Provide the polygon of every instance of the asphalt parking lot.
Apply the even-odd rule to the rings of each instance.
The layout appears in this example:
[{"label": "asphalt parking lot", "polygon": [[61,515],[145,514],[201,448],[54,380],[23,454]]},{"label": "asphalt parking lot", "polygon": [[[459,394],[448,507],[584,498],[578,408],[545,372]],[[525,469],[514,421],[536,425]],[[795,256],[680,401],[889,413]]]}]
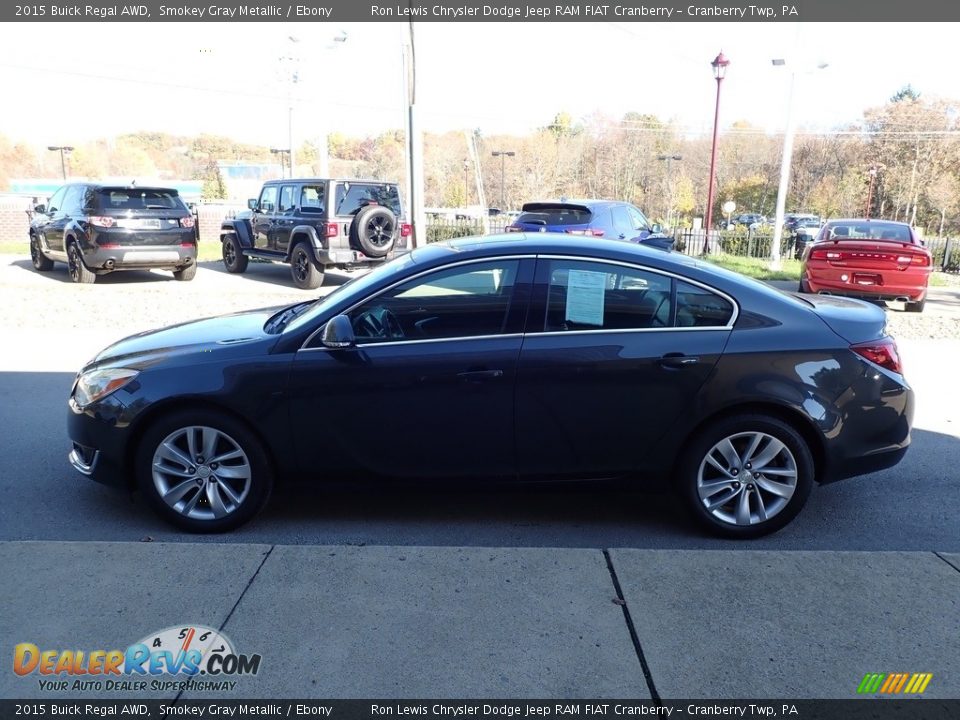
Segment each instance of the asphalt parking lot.
[{"label": "asphalt parking lot", "polygon": [[[278,495],[256,521],[228,536],[186,537],[157,520],[138,498],[91,483],[66,464],[65,402],[75,371],[100,348],[124,335],[202,316],[289,303],[309,295],[290,287],[287,267],[255,263],[245,276],[228,276],[217,262],[203,265],[193,283],[176,283],[168,273],[115,273],[90,286],[72,285],[59,265],[52,273],[36,274],[25,257],[0,256],[0,322],[8,339],[0,363],[0,424],[7,429],[4,454],[0,455],[0,539],[204,542],[358,545],[687,548],[726,548],[737,544],[705,537],[692,527],[673,496],[590,486],[518,488],[379,487],[373,493],[331,488]],[[816,489],[802,515],[780,534],[750,543],[752,549],[960,550],[960,523],[954,511],[960,501],[955,469],[960,463],[960,388],[952,365],[960,350],[959,339],[929,339],[930,328],[960,326],[960,291],[941,288],[922,316],[889,313],[918,399],[913,448],[900,466],[876,474]],[[319,292],[326,292],[349,279],[349,274],[331,274]]]}]

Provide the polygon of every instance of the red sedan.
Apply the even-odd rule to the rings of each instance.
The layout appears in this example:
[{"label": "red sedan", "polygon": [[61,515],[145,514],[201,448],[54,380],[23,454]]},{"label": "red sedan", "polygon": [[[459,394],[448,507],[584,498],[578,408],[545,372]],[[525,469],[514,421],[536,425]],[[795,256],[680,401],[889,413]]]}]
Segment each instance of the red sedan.
[{"label": "red sedan", "polygon": [[804,248],[799,292],[853,296],[867,299],[905,302],[906,311],[921,312],[924,308],[933,258],[909,224],[884,220],[847,219],[829,221],[821,230],[815,241]]}]

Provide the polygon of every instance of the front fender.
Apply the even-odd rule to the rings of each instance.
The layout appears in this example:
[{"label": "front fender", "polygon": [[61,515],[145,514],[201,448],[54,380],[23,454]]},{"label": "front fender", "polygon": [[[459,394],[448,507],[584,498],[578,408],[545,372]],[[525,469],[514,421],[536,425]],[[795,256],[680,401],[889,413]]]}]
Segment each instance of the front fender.
[{"label": "front fender", "polygon": [[253,244],[252,229],[248,220],[224,220],[221,224],[221,243],[227,234],[235,234],[241,247],[242,248],[253,248]]}]

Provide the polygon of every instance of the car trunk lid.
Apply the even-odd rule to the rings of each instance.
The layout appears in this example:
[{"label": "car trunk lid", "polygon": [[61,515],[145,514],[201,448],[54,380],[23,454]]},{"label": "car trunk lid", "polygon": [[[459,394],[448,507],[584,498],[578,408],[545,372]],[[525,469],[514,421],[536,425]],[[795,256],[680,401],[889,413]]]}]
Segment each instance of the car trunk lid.
[{"label": "car trunk lid", "polygon": [[874,240],[837,240],[819,244],[811,250],[810,259],[824,261],[837,268],[847,268],[853,270],[884,271],[898,270],[902,271],[912,267],[931,267],[930,252],[919,246],[909,242]]},{"label": "car trunk lid", "polygon": [[883,309],[873,304],[856,299],[825,295],[801,295],[800,298],[811,305],[813,312],[838,335],[852,344],[874,341],[886,337],[886,315]]}]

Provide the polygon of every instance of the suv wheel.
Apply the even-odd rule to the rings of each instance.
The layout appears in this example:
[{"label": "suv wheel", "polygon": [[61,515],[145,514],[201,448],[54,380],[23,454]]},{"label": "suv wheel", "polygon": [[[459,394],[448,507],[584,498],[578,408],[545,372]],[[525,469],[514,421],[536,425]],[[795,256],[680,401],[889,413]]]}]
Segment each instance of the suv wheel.
[{"label": "suv wheel", "polygon": [[228,415],[214,411],[193,409],[177,411],[163,418],[146,430],[136,454],[136,472],[139,485],[153,509],[171,523],[192,532],[222,532],[238,527],[253,517],[265,504],[272,488],[272,473],[262,444],[246,426]]},{"label": "suv wheel", "polygon": [[42,253],[39,242],[36,236],[30,236],[30,253],[33,266],[37,271],[44,272],[51,270],[54,263]]},{"label": "suv wheel", "polygon": [[197,269],[196,263],[192,263],[192,264],[172,273],[176,281],[192,281],[196,275]]},{"label": "suv wheel", "polygon": [[755,538],[771,533],[785,526],[802,509],[812,488],[814,465],[810,450],[803,438],[792,426],[774,417],[750,414],[725,418],[698,433],[683,453],[679,479],[685,500],[698,521],[715,534],[732,538]]},{"label": "suv wheel", "polygon": [[922,313],[925,307],[926,297],[925,299],[915,302],[909,302],[905,303],[905,312]]},{"label": "suv wheel", "polygon": [[290,262],[293,282],[300,289],[308,290],[320,287],[324,278],[324,270],[316,265],[305,243],[300,242],[293,249]]},{"label": "suv wheel", "polygon": [[68,247],[68,270],[71,280],[76,283],[83,284],[91,284],[95,282],[96,278],[96,274],[87,268],[84,263],[80,252],[76,242],[71,241]]},{"label": "suv wheel", "polygon": [[397,218],[389,208],[379,205],[368,205],[359,211],[351,224],[349,231],[350,242],[352,246],[361,250],[369,257],[380,258],[386,256],[393,248],[399,233],[399,226]]},{"label": "suv wheel", "polygon": [[222,256],[225,267],[228,273],[243,273],[247,268],[249,260],[247,256],[243,255],[237,237],[232,234],[222,237]]}]

